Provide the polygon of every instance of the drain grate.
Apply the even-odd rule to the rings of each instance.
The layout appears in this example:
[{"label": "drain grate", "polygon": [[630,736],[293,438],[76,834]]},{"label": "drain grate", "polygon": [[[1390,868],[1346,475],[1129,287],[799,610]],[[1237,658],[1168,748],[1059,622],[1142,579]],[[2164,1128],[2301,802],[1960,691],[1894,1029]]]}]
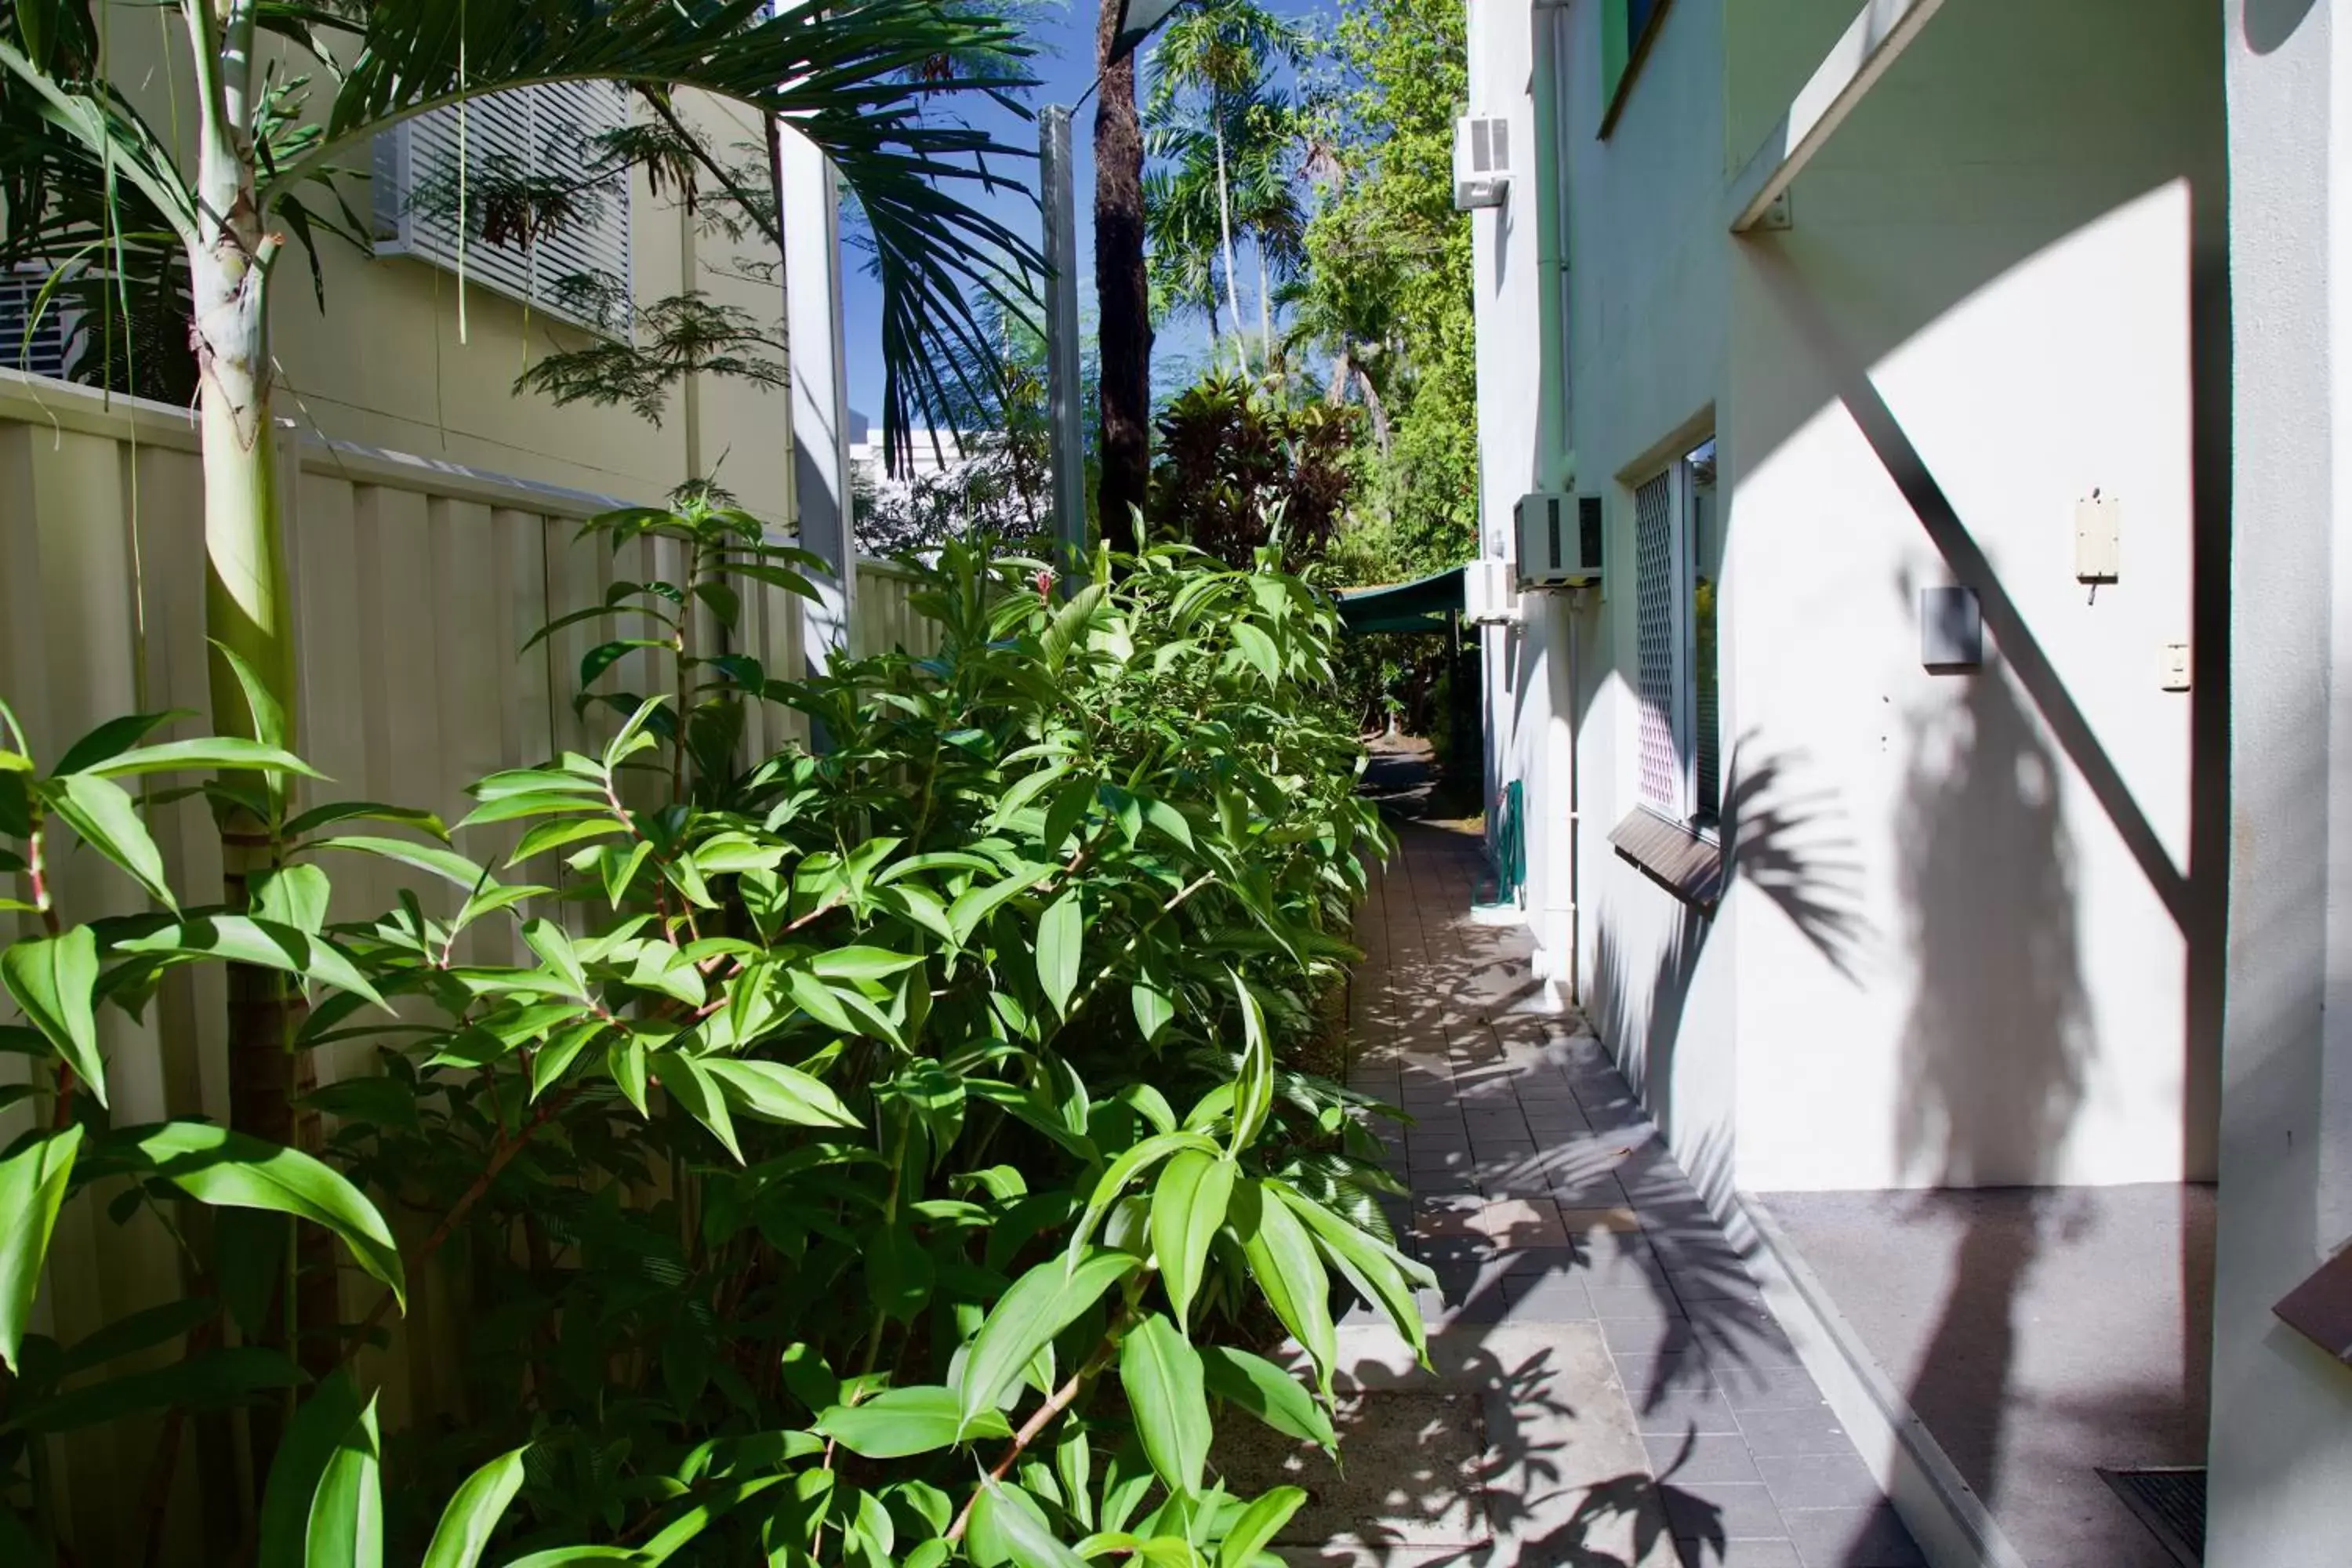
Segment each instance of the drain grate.
[{"label": "drain grate", "polygon": [[2198,1568],[2203,1562],[2206,1519],[2207,1471],[2202,1466],[2126,1469],[2098,1468],[2100,1477],[2183,1568]]}]

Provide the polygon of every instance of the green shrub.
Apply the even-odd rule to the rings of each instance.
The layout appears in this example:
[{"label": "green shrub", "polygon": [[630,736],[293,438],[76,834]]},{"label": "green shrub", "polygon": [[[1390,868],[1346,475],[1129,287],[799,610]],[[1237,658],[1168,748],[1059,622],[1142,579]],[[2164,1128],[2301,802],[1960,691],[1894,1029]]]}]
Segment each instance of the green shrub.
[{"label": "green shrub", "polygon": [[[480,863],[438,842],[341,835],[460,885],[446,917],[412,897],[365,928],[322,930],[325,880],[312,862],[334,807],[287,824],[300,851],[247,929],[213,910],[104,922],[9,947],[4,966],[29,1023],[6,1041],[51,1062],[41,1128],[9,1146],[0,1179],[37,1197],[0,1218],[1,1458],[15,1531],[42,1530],[26,1427],[108,1352],[182,1342],[179,1382],[127,1390],[100,1415],[284,1398],[301,1369],[228,1344],[268,1295],[223,1247],[268,1256],[250,1226],[180,1226],[195,1255],[192,1297],[64,1347],[25,1332],[49,1213],[109,1175],[142,1204],[256,1204],[330,1226],[387,1287],[434,1269],[467,1312],[459,1345],[410,1348],[464,1356],[461,1407],[383,1439],[349,1367],[310,1386],[287,1426],[257,1533],[269,1561],[359,1562],[334,1543],[379,1509],[399,1550],[420,1549],[454,1491],[445,1534],[528,1554],[592,1543],[603,1560],[1057,1567],[1111,1553],[1243,1568],[1302,1498],[1228,1496],[1207,1454],[1214,1413],[1234,1407],[1302,1440],[1329,1443],[1334,1312],[1353,1294],[1381,1306],[1418,1348],[1412,1286],[1428,1279],[1388,1235],[1364,1100],[1284,1065],[1351,952],[1338,937],[1383,833],[1351,791],[1360,752],[1329,690],[1334,618],[1311,589],[1266,567],[1229,571],[1176,546],[1094,571],[1066,597],[1043,567],[949,544],[916,599],[940,636],[936,654],[840,661],[825,678],[795,682],[695,640],[738,619],[735,581],[796,586],[793,562],[738,513],[617,512],[591,526],[615,542],[650,533],[686,546],[681,581],[621,585],[612,601],[648,633],[589,653],[583,674],[618,721],[603,749],[481,780],[457,839],[506,851]],[[382,1074],[330,1086],[325,1159],[238,1144],[209,1128],[115,1129],[87,1084],[103,1081],[84,1023],[93,1005],[136,1005],[157,968],[236,952],[273,952],[322,987],[297,1046],[373,1039]],[[136,809],[72,780],[186,758],[90,763],[35,774],[18,735],[0,758],[0,833],[32,848],[60,822],[159,892],[121,829]],[[754,701],[806,712],[826,742],[739,765],[733,744]],[[356,1351],[399,1309],[393,1288],[358,1324],[303,1326]],[[651,655],[657,691],[613,689],[630,653]],[[1286,1332],[1304,1347],[1304,1383],[1260,1354]],[[280,777],[299,764],[257,749],[231,760]],[[424,1215],[401,1253],[380,1212]]]},{"label": "green shrub", "polygon": [[1153,537],[1182,540],[1234,567],[1246,567],[1271,543],[1291,569],[1302,569],[1321,555],[1336,530],[1354,481],[1349,451],[1357,416],[1353,408],[1316,403],[1291,407],[1236,375],[1213,374],[1175,398],[1158,422],[1160,456],[1153,469],[1147,510]]}]

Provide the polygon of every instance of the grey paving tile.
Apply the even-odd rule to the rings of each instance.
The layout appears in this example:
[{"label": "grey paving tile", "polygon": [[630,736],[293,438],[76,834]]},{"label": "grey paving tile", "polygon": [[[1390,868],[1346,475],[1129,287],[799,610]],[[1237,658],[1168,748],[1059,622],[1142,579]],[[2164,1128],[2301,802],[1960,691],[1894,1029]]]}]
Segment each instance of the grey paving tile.
[{"label": "grey paving tile", "polygon": [[1621,1354],[1612,1358],[1629,1397],[1638,1402],[1656,1391],[1676,1389],[1720,1391],[1711,1365],[1694,1348],[1678,1354]]},{"label": "grey paving tile", "polygon": [[1767,1488],[1760,1483],[1685,1482],[1678,1479],[1660,1482],[1670,1530],[1677,1537],[1790,1537]]},{"label": "grey paving tile", "polygon": [[1675,1543],[1684,1568],[1805,1568],[1794,1544],[1786,1540],[1753,1540],[1704,1541],[1677,1537]]},{"label": "grey paving tile", "polygon": [[1808,1372],[1801,1367],[1759,1367],[1736,1363],[1717,1367],[1715,1378],[1737,1412],[1756,1412],[1804,1408],[1823,1404],[1822,1394]]},{"label": "grey paving tile", "polygon": [[1826,1404],[1801,1408],[1739,1413],[1736,1417],[1741,1434],[1759,1460],[1769,1456],[1851,1453],[1853,1447],[1850,1436]]},{"label": "grey paving tile", "polygon": [[1604,1320],[1620,1320],[1645,1323],[1663,1324],[1685,1316],[1681,1306],[1665,1289],[1662,1279],[1655,1287],[1633,1284],[1609,1286],[1588,1285],[1597,1315]]},{"label": "grey paving tile", "polygon": [[1592,1320],[1596,1313],[1584,1286],[1572,1279],[1558,1276],[1522,1279],[1507,1277],[1499,1282],[1506,1303],[1505,1321],[1516,1323],[1570,1322]]},{"label": "grey paving tile", "polygon": [[1654,1473],[1663,1481],[1677,1485],[1734,1482],[1765,1484],[1765,1479],[1743,1440],[1735,1436],[1685,1434],[1646,1434],[1643,1439]]},{"label": "grey paving tile", "polygon": [[1788,1532],[1806,1568],[1924,1568],[1926,1559],[1891,1507],[1882,1503],[1873,1508],[1847,1510],[1797,1510],[1785,1516]]},{"label": "grey paving tile", "polygon": [[1865,1510],[1876,1508],[1885,1500],[1875,1479],[1857,1452],[1771,1456],[1754,1459],[1758,1471],[1785,1514],[1791,1510]]},{"label": "grey paving tile", "polygon": [[1639,1390],[1628,1384],[1627,1391],[1639,1433],[1679,1437],[1690,1433],[1702,1436],[1728,1435],[1744,1436],[1739,1421],[1718,1390],[1671,1387]]}]

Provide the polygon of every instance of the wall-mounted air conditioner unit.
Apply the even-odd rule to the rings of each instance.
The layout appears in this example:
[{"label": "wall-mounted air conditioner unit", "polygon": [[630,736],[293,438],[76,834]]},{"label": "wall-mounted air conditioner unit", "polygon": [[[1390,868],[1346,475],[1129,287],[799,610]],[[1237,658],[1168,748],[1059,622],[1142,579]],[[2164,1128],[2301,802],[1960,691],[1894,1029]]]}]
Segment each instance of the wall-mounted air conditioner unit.
[{"label": "wall-mounted air conditioner unit", "polygon": [[1518,617],[1511,595],[1508,563],[1497,558],[1480,558],[1465,565],[1465,618],[1472,626],[1515,624]]},{"label": "wall-mounted air conditioner unit", "polygon": [[1458,211],[1503,205],[1511,175],[1509,122],[1504,117],[1465,116],[1455,121],[1454,153],[1454,205]]},{"label": "wall-mounted air conditioner unit", "polygon": [[1522,587],[1561,586],[1598,582],[1601,574],[1602,510],[1601,497],[1541,491],[1524,495],[1514,508],[1518,581]]}]

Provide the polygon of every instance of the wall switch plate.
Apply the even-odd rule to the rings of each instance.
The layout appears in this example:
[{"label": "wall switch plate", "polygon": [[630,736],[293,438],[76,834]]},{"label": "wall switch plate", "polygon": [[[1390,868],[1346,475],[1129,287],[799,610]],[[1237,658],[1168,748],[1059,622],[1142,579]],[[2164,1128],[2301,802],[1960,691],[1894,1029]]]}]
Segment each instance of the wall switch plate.
[{"label": "wall switch plate", "polygon": [[2077,502],[2075,510],[2075,576],[2083,583],[2112,583],[2119,577],[2120,505],[2115,498],[2104,498],[2095,491],[2092,497]]},{"label": "wall switch plate", "polygon": [[2189,690],[2191,685],[2189,645],[2184,642],[2172,642],[2163,645],[2161,662],[2161,689],[2168,692],[2184,692]]},{"label": "wall switch plate", "polygon": [[1982,662],[1982,632],[1979,605],[1974,591],[1962,585],[1920,588],[1918,597],[1922,664],[1933,671],[1974,668]]}]

